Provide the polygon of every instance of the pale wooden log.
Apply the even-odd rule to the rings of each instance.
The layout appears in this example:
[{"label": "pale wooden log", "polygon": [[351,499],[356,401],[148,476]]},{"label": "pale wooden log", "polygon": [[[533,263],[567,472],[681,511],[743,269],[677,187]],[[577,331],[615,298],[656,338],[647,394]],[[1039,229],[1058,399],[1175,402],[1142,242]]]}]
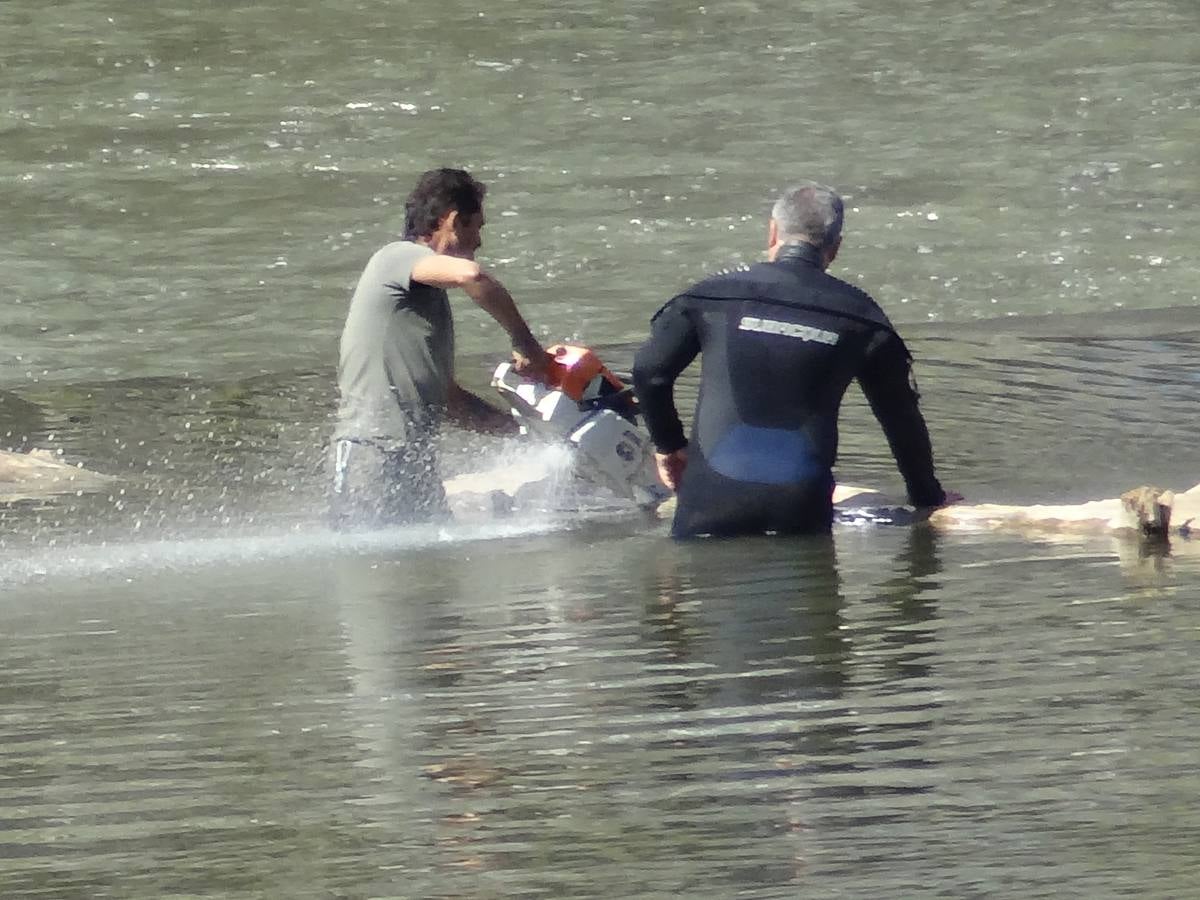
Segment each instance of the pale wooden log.
[{"label": "pale wooden log", "polygon": [[[1000,531],[1036,534],[1114,534],[1147,535],[1186,534],[1200,528],[1200,488],[1200,484],[1180,493],[1148,486],[1132,489],[1119,497],[1094,500],[1076,504],[1049,505],[1045,504],[1017,505],[964,502],[930,510],[923,523],[943,531]],[[545,471],[535,466],[514,465],[455,477],[446,482],[447,493],[453,500],[456,495],[482,494],[498,490],[512,497],[518,490],[545,478]],[[898,507],[904,505],[874,489],[856,485],[837,484],[833,497],[835,507],[844,510]],[[672,497],[655,511],[658,518],[667,519],[674,515],[675,501]]]},{"label": "pale wooden log", "polygon": [[0,451],[0,502],[42,498],[59,494],[73,494],[103,490],[114,481],[113,477],[72,465],[46,450],[34,450],[28,453],[16,453],[8,451]]}]

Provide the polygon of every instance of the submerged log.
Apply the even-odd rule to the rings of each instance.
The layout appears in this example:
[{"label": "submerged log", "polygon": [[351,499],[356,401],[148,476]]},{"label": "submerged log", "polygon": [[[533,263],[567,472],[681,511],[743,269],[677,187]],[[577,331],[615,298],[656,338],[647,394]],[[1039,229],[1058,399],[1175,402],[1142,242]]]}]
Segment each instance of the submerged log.
[{"label": "submerged log", "polygon": [[[1151,486],[1136,487],[1116,497],[1062,505],[1016,505],[961,502],[929,511],[925,521],[935,529],[950,531],[1000,531],[1033,533],[1084,534],[1110,533],[1160,537],[1171,535],[1189,535],[1200,523],[1200,483],[1184,492],[1175,492]],[[839,485],[834,497],[837,508],[850,508],[887,505],[886,499],[869,489]]]},{"label": "submerged log", "polygon": [[0,502],[11,502],[16,500],[37,499],[55,495],[93,492],[106,489],[115,479],[111,476],[89,470],[66,462],[52,452],[45,450],[34,450],[26,454],[0,450]]},{"label": "submerged log", "polygon": [[[1064,505],[1017,505],[962,502],[931,510],[915,510],[871,488],[839,484],[834,491],[834,508],[850,513],[860,511],[907,512],[902,518],[944,531],[987,531],[1069,535],[1108,534],[1151,537],[1189,536],[1200,527],[1200,484],[1180,493],[1149,486],[1137,487],[1117,497]],[[501,493],[512,496],[539,483],[537,470],[516,465],[454,477],[446,482],[447,493],[452,502],[461,497]],[[670,518],[675,510],[674,496],[655,510],[658,518]],[[885,522],[890,516],[884,515],[877,518]]]},{"label": "submerged log", "polygon": [[1121,533],[1151,537],[1164,537],[1171,534],[1189,535],[1200,512],[1200,484],[1186,491],[1178,493],[1149,486],[1135,488],[1117,497],[1066,505],[1014,505],[961,503],[933,510],[928,517],[929,524],[943,530],[991,530],[1058,533],[1062,534]]}]

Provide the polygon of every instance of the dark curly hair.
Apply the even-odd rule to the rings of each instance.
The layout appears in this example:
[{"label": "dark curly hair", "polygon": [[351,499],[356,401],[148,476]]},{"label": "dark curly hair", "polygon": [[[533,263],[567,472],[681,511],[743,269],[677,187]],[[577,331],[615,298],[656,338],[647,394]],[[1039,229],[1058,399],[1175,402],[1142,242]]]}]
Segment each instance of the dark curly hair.
[{"label": "dark curly hair", "polygon": [[445,215],[452,210],[457,210],[460,216],[470,216],[481,211],[486,187],[462,169],[440,168],[424,172],[405,201],[405,240],[413,240],[431,235]]}]

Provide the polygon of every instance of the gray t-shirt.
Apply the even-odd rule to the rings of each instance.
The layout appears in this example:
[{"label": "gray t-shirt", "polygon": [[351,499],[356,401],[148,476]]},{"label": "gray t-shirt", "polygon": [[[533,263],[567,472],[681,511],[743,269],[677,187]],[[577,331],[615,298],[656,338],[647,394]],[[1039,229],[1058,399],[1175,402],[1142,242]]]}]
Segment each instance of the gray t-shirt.
[{"label": "gray t-shirt", "polygon": [[411,281],[412,268],[420,258],[435,253],[430,247],[402,240],[388,244],[373,255],[363,271],[352,298],[340,342],[338,438],[374,439],[384,443],[401,442],[410,437],[413,423],[423,428],[434,423],[445,404],[453,377],[454,331],[449,302],[445,290]]}]

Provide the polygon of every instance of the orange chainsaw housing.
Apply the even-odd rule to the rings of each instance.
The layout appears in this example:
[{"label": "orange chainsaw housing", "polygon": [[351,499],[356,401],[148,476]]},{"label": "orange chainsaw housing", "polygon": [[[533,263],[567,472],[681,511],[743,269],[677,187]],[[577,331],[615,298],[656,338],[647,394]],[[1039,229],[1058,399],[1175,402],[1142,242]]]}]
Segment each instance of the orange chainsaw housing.
[{"label": "orange chainsaw housing", "polygon": [[593,351],[585,347],[561,344],[552,346],[547,350],[553,358],[548,368],[546,383],[550,386],[558,389],[577,402],[582,401],[589,387],[599,375],[616,391],[623,391],[625,386],[601,361]]}]

